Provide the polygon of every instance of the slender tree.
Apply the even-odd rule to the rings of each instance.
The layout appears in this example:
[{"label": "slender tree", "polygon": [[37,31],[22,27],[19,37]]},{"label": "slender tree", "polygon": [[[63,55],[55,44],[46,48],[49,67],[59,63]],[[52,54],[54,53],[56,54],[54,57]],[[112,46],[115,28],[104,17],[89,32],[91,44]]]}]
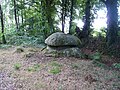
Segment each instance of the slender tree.
[{"label": "slender tree", "polygon": [[54,20],[52,18],[53,12],[54,14],[54,8],[55,10],[54,5],[54,0],[45,0],[45,7],[46,11],[45,9],[46,13],[46,17],[48,22],[49,29],[50,27],[50,32],[54,32],[54,28],[53,23]]},{"label": "slender tree", "polygon": [[2,43],[5,44],[6,44],[6,41],[4,33],[4,25],[3,16],[3,12],[1,7],[1,3],[0,5],[0,15],[1,21],[2,33]]},{"label": "slender tree", "polygon": [[16,0],[13,0],[14,8],[14,14],[16,26],[16,30],[18,31],[18,24],[17,13],[17,9]]},{"label": "slender tree", "polygon": [[66,12],[65,8],[66,10],[65,5],[65,1],[67,0],[62,0],[62,6],[61,4],[62,8],[61,18],[62,20],[62,32],[64,32],[65,24],[65,12]]},{"label": "slender tree", "polygon": [[70,12],[70,16],[69,29],[69,33],[71,33],[72,20],[73,19],[72,14],[73,16],[73,5],[74,7],[73,3],[74,5],[74,0],[71,0]]},{"label": "slender tree", "polygon": [[88,37],[90,28],[90,15],[91,17],[90,13],[91,7],[90,0],[86,0],[85,5],[85,13],[84,24],[83,28],[82,33],[84,37]]}]

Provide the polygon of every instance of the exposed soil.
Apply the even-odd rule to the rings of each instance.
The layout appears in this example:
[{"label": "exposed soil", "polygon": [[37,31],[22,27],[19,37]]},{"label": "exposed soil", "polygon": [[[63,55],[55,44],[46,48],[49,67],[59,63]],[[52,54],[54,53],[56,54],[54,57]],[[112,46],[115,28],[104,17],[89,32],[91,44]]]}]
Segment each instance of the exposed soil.
[{"label": "exposed soil", "polygon": [[[108,67],[99,67],[94,64],[92,60],[88,60],[77,58],[70,57],[72,58],[64,57],[52,57],[43,53],[40,48],[23,48],[24,51],[18,52],[16,51],[16,47],[12,47],[14,48],[5,49],[1,49],[0,52],[0,90],[120,90],[120,72],[116,70],[112,69],[111,69]],[[55,68],[54,67],[60,68],[59,69],[57,73],[52,73],[51,70]],[[21,65],[17,68],[17,64]]]}]

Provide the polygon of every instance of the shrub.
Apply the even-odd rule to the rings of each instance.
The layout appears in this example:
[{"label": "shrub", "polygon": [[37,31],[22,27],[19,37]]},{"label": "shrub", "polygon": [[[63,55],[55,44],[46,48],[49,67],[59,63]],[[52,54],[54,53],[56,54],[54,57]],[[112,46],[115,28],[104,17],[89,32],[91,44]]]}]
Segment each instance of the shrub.
[{"label": "shrub", "polygon": [[92,55],[91,54],[91,59],[97,61],[101,61],[102,57],[101,58],[101,53],[97,52],[95,53]]},{"label": "shrub", "polygon": [[113,67],[116,68],[120,69],[120,63],[115,63],[114,62]]}]

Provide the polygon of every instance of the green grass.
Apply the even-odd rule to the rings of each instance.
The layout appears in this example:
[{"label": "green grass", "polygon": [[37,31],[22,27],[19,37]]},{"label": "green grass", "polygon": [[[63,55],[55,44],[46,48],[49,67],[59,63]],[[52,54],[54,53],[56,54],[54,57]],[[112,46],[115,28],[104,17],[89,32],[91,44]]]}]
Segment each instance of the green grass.
[{"label": "green grass", "polygon": [[50,71],[50,73],[55,74],[57,74],[61,72],[61,71],[60,67],[53,67]]},{"label": "green grass", "polygon": [[93,54],[90,56],[91,59],[97,61],[101,61],[102,60],[102,56],[101,53],[97,52]]},{"label": "green grass", "polygon": [[27,68],[28,71],[33,71],[31,72],[38,71],[40,69],[40,65],[38,64],[36,64]]},{"label": "green grass", "polygon": [[57,74],[61,72],[61,67],[62,65],[58,63],[60,62],[55,61],[51,61],[50,64],[51,67],[52,65],[52,70],[51,68],[49,72],[53,74]]},{"label": "green grass", "polygon": [[20,69],[22,65],[19,63],[18,63],[14,64],[15,71],[16,70],[20,70]]},{"label": "green grass", "polygon": [[63,66],[60,64],[56,61],[52,61],[50,64],[52,66],[59,67]]}]

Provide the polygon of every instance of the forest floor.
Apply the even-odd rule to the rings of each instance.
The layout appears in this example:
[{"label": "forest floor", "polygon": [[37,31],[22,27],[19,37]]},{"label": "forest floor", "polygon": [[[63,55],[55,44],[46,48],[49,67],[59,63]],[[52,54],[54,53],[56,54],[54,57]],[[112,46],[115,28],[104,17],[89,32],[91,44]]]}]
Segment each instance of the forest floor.
[{"label": "forest floor", "polygon": [[[105,65],[105,67],[103,66],[100,67],[94,64],[92,60],[86,59],[77,58],[71,57],[52,57],[43,53],[40,48],[23,48],[24,51],[21,50],[21,52],[16,51],[16,47],[11,47],[13,48],[4,49],[0,49],[0,90],[120,90],[120,71],[115,69],[109,68],[109,66]],[[112,58],[110,58],[106,56],[103,56],[103,58],[108,60]],[[89,50],[85,51],[88,52],[88,51]]]}]

